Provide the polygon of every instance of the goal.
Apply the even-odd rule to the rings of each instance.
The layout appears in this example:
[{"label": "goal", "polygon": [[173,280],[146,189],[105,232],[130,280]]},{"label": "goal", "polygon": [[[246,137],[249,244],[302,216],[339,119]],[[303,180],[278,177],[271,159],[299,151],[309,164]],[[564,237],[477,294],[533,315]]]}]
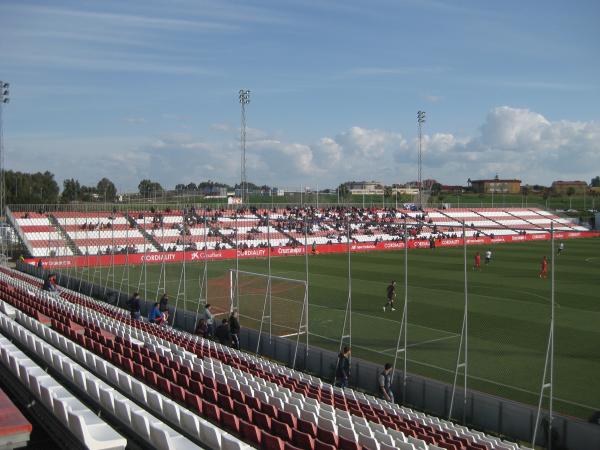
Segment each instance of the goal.
[{"label": "goal", "polygon": [[229,293],[231,310],[238,310],[240,322],[245,327],[257,329],[259,333],[257,348],[258,353],[262,337],[268,337],[269,341],[274,336],[299,340],[301,336],[305,337],[308,345],[308,288],[306,280],[302,280],[239,270],[229,269]]}]

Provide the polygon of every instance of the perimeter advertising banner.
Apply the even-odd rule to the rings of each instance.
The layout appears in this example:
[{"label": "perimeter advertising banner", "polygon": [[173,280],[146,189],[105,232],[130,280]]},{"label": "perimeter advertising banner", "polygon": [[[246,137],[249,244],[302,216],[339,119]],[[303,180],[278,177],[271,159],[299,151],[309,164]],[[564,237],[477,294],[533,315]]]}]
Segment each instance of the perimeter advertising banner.
[{"label": "perimeter advertising banner", "polygon": [[[233,249],[146,253],[105,255],[74,256],[46,258],[32,258],[24,260],[30,264],[36,264],[41,259],[44,268],[58,268],[100,266],[152,263],[173,263],[185,261],[191,262],[209,260],[222,260],[240,258],[260,258],[267,257],[269,253],[267,248],[251,248],[237,250]],[[467,245],[488,245],[492,244],[544,240],[550,240],[550,233],[534,234],[471,238],[466,239]],[[404,249],[404,241],[387,241],[376,243],[350,243],[350,251],[357,252]],[[307,250],[312,253],[311,243],[307,246],[302,245],[293,247],[276,247],[271,249],[271,257],[304,255]],[[348,244],[326,244],[316,246],[316,254],[344,253],[348,251]],[[568,239],[600,236],[600,232],[556,232],[555,239]],[[448,247],[463,246],[463,238],[435,239],[435,247]],[[409,248],[430,248],[430,240],[411,240],[407,243]]]}]

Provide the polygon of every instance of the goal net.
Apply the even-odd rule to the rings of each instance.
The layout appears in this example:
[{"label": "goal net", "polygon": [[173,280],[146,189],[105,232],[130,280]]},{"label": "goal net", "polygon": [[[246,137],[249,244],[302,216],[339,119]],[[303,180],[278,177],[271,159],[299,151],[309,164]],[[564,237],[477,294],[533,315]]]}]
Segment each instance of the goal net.
[{"label": "goal net", "polygon": [[230,269],[229,274],[230,300],[231,308],[238,310],[241,325],[259,330],[264,334],[293,338],[306,333],[307,329],[307,284],[305,280],[301,280],[263,274]]}]

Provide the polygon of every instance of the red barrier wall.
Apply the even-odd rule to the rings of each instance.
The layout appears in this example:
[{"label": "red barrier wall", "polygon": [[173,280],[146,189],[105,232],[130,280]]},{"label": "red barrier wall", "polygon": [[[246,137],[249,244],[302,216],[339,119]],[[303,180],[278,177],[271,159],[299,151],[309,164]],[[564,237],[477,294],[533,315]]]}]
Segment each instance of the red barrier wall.
[{"label": "red barrier wall", "polygon": [[[127,264],[138,265],[145,262],[150,263],[170,262],[195,261],[236,259],[236,249],[219,250],[175,252],[124,254],[114,254],[114,265],[123,265]],[[79,256],[44,258],[33,258],[24,260],[30,264],[36,264],[41,259],[44,268],[57,268],[98,266],[107,266],[113,264],[112,255],[92,255],[88,256]],[[489,237],[467,238],[467,245],[486,245],[498,243],[507,243],[550,239],[550,233]],[[355,252],[379,250],[398,250],[404,248],[404,243],[400,241],[387,241],[376,243],[351,243],[351,251]],[[297,247],[272,247],[271,256],[285,256],[304,255],[306,246]],[[554,239],[564,239],[594,237],[600,236],[600,232],[557,232]],[[339,253],[347,252],[347,244],[326,244],[317,246],[318,254]],[[259,258],[268,256],[268,250],[264,247],[244,250],[238,250],[239,258]],[[436,246],[442,247],[462,246],[464,241],[461,237],[452,239],[436,239]],[[408,244],[409,248],[429,248],[430,244],[428,240],[410,240]],[[308,252],[312,251],[310,243]]]}]

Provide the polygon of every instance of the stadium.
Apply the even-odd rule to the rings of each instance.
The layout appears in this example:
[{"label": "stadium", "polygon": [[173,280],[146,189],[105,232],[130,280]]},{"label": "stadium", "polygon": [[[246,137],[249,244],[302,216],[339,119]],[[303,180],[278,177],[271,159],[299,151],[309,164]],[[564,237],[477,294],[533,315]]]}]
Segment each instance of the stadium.
[{"label": "stadium", "polygon": [[[123,5],[119,3],[42,5],[34,1],[3,6],[11,20],[0,32],[5,42],[19,42],[31,57],[7,52],[0,89],[0,448],[58,449],[369,450],[600,450],[600,305],[600,214],[596,205],[600,189],[597,119],[582,112],[577,121],[550,120],[525,108],[492,106],[483,124],[467,138],[436,128],[423,110],[410,114],[411,131],[395,132],[386,120],[398,105],[385,103],[401,90],[389,77],[411,84],[411,104],[426,104],[443,128],[468,129],[473,121],[466,107],[445,111],[446,97],[417,86],[426,85],[452,92],[452,73],[438,47],[445,33],[426,43],[432,66],[383,67],[377,45],[399,52],[413,24],[462,17],[454,27],[465,33],[475,22],[487,29],[501,10],[517,30],[525,30],[507,5],[497,9],[428,1],[418,5],[315,4],[258,2],[253,6],[226,2]],[[565,83],[496,81],[484,70],[482,83],[461,73],[478,96],[493,98],[491,86],[511,101],[569,109],[571,97],[541,101],[531,91],[593,92],[574,106],[586,103],[596,91],[583,82],[574,89]],[[346,65],[348,42],[336,42],[336,26],[373,38],[377,46],[350,45],[353,53],[372,56],[372,64],[328,74],[320,72],[320,61],[298,70],[296,58],[309,53]],[[251,94],[260,128],[251,128],[250,90],[231,90],[231,82],[246,84],[246,78],[260,87]],[[301,144],[302,133],[322,133],[323,127],[341,127],[351,122],[349,130]],[[227,55],[247,48],[256,44],[265,54],[240,56],[234,65]],[[44,96],[55,89],[66,94],[58,103],[47,103]],[[300,110],[282,112],[286,95],[294,99]],[[294,72],[280,72],[268,65],[279,58]],[[475,47],[493,53],[496,43],[483,38]],[[356,95],[365,111],[348,106],[345,100]],[[176,105],[160,113],[172,90]],[[316,27],[318,40],[295,26]],[[118,124],[107,119],[106,112],[124,114]],[[82,84],[56,85],[62,76]],[[561,14],[548,12],[548,21],[560,23]],[[190,92],[201,93],[202,106],[191,100]],[[380,122],[383,128],[355,126],[360,123]],[[49,78],[48,87],[34,84],[43,75]],[[207,45],[199,62],[197,42]],[[576,13],[582,23],[595,14]],[[96,187],[78,182],[100,178]],[[514,64],[527,65],[511,50]],[[407,13],[403,31],[395,23]],[[15,103],[17,120],[9,120]],[[203,126],[207,136],[193,135]],[[210,70],[207,61],[222,62]],[[196,76],[208,83],[198,88]]]}]

